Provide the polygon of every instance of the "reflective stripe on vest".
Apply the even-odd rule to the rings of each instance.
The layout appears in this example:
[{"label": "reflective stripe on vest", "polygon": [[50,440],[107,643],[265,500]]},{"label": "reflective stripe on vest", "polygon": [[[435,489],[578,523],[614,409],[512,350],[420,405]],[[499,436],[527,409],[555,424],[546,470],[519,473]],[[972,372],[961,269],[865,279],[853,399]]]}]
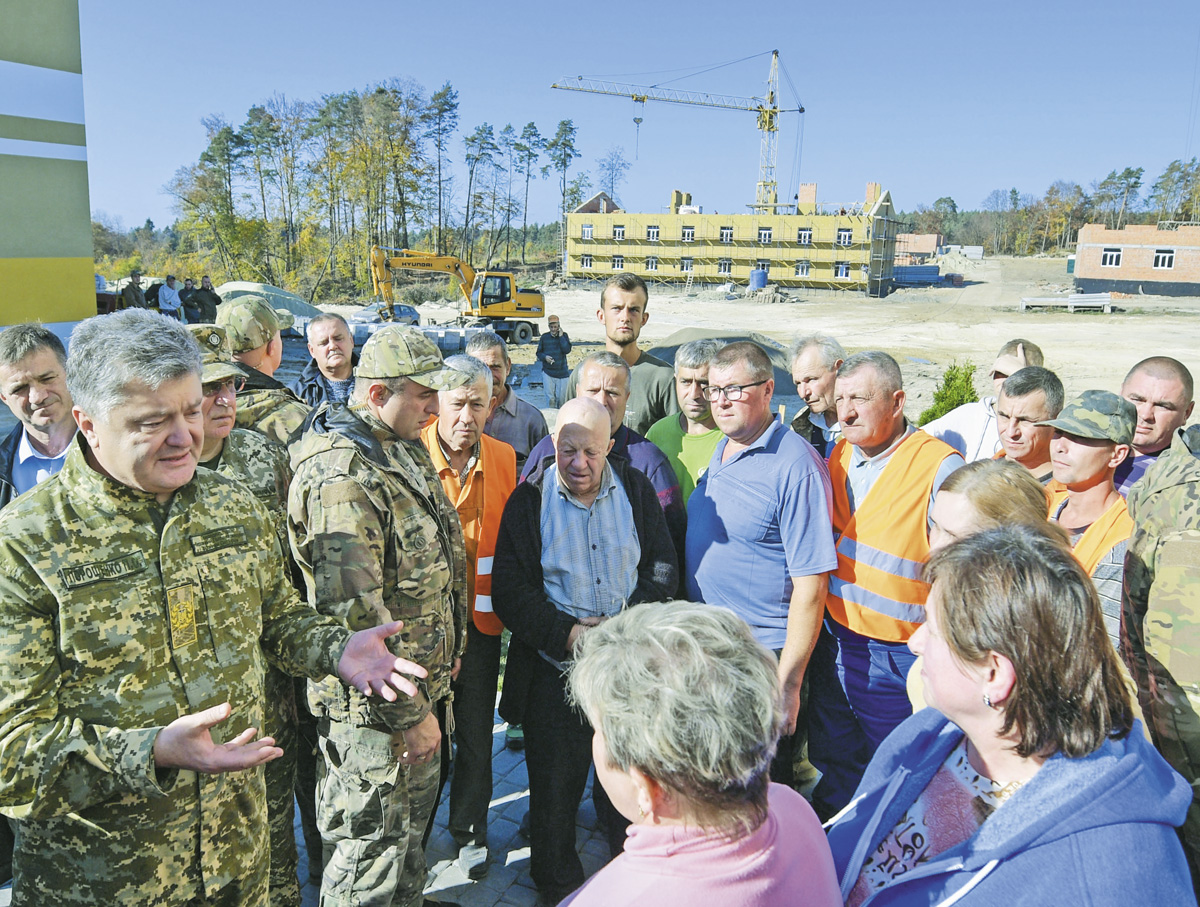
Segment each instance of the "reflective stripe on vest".
[{"label": "reflective stripe on vest", "polygon": [[890,457],[878,479],[854,513],[850,513],[847,480],[852,447],[844,439],[835,447],[829,462],[834,498],[833,524],[837,543],[838,567],[830,577],[827,607],[832,619],[861,635],[889,642],[905,642],[924,619],[924,605],[929,587],[920,577],[921,568],[929,554],[927,523],[929,495],[938,470],[945,458],[955,453],[952,447],[919,430],[905,439]]}]

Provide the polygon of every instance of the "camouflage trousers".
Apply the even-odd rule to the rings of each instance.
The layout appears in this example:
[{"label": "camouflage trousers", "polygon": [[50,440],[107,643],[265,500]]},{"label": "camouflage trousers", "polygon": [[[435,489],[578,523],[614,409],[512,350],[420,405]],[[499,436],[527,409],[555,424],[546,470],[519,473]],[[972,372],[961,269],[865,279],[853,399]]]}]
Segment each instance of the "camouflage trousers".
[{"label": "camouflage trousers", "polygon": [[393,737],[389,733],[322,720],[319,744],[323,758],[318,764],[317,797],[317,822],[329,857],[323,872],[320,907],[374,907],[420,907],[428,870],[421,841],[437,795],[440,765],[438,756],[421,765],[401,765],[393,749]]},{"label": "camouflage trousers", "polygon": [[270,842],[270,907],[301,907],[301,897],[297,874],[298,857],[294,827],[294,795],[298,746],[302,745],[298,732],[293,678],[268,665],[264,687],[266,699],[263,733],[274,738],[277,746],[283,748],[284,756],[265,765],[265,776]]}]

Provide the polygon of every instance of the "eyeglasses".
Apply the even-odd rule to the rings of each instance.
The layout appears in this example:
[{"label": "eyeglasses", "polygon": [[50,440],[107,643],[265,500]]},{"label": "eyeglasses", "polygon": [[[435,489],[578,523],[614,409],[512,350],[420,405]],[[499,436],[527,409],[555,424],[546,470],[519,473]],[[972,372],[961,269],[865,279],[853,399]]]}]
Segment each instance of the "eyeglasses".
[{"label": "eyeglasses", "polygon": [[722,387],[713,385],[708,385],[703,388],[703,395],[708,402],[715,402],[718,396],[723,394],[728,401],[733,402],[739,401],[743,396],[746,389],[765,384],[769,378],[760,381],[744,385],[730,385]]},{"label": "eyeglasses", "polygon": [[247,381],[243,375],[218,381],[209,382],[202,385],[202,390],[203,394],[206,398],[215,396],[223,392],[227,394],[231,392],[235,395],[243,390]]}]

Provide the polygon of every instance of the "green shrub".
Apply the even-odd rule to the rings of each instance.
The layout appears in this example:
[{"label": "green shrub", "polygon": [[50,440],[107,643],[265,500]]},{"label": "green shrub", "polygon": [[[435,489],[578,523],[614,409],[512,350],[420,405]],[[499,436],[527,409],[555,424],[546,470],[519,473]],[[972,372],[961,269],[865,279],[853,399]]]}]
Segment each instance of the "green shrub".
[{"label": "green shrub", "polygon": [[974,389],[973,378],[975,367],[973,363],[967,362],[962,364],[953,363],[947,368],[941,383],[935,391],[932,405],[921,413],[917,424],[922,426],[937,418],[966,403],[975,402],[979,399]]}]

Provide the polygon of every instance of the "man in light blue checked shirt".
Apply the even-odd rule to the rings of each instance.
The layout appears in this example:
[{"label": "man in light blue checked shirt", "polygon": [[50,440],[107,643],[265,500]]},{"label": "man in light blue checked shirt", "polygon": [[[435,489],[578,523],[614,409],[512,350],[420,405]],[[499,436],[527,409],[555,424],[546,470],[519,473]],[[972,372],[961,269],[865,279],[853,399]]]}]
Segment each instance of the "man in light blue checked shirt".
[{"label": "man in light blue checked shirt", "polygon": [[[530,873],[544,899],[554,904],[584,881],[583,868],[575,849],[575,818],[592,761],[592,730],[582,715],[567,703],[563,669],[579,636],[628,605],[671,598],[678,582],[675,549],[652,483],[624,458],[607,458],[613,443],[608,412],[594,399],[582,397],[570,400],[560,409],[554,435],[554,456],[543,457],[508,500],[500,526],[493,566],[493,608],[512,633],[500,706],[501,718],[524,726],[530,790]],[[593,799],[614,853],[621,851],[627,825],[611,805],[599,784],[593,786]]]}]

